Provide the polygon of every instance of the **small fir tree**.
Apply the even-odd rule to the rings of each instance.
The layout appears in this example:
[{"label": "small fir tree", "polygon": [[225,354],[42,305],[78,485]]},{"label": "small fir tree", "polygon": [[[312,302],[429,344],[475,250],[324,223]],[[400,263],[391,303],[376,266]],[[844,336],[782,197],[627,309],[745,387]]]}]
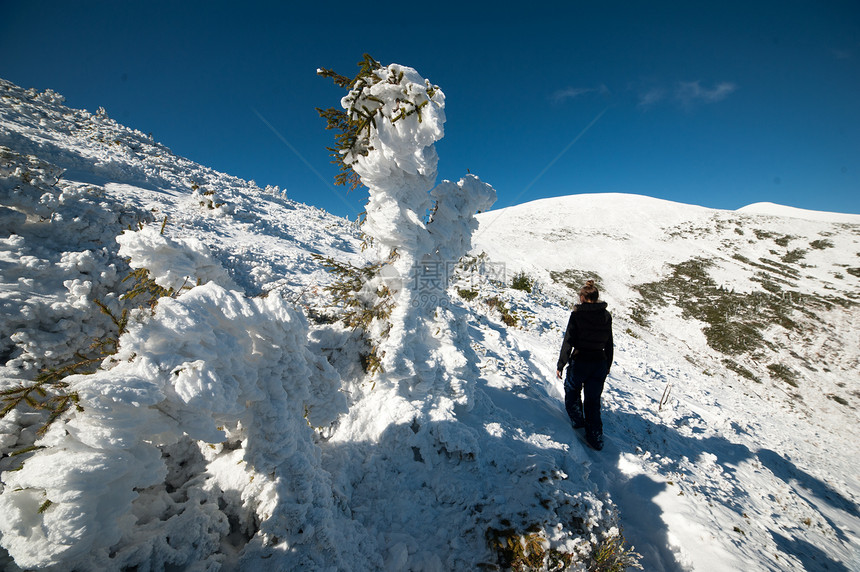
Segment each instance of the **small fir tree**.
[{"label": "small fir tree", "polygon": [[[366,53],[356,76],[350,79],[329,69],[317,70],[321,76],[330,78],[348,92],[341,100],[342,109],[318,109],[330,129],[338,130],[334,146],[329,148],[340,169],[335,182],[354,188],[360,183],[368,188],[369,194],[363,230],[377,250],[376,262],[389,261],[379,269],[395,302],[386,326],[375,329],[388,333],[390,340],[380,342],[379,352],[385,370],[411,374],[414,370],[400,351],[407,342],[406,338],[421,330],[419,316],[445,302],[446,277],[422,282],[420,274],[429,268],[446,270],[470,248],[472,231],[478,226],[473,214],[489,207],[495,199],[495,190],[470,174],[458,183],[444,182],[431,192],[436,178],[438,158],[433,144],[443,136],[445,96],[441,89],[419,75],[414,69],[396,64],[384,66]],[[432,208],[433,215],[429,222],[424,216]],[[418,293],[419,286],[428,289]]]}]

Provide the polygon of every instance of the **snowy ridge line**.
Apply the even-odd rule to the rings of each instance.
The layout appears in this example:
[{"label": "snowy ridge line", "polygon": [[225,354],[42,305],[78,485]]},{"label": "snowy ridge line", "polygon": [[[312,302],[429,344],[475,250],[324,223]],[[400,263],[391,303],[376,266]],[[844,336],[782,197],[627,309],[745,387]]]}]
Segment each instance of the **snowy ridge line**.
[{"label": "snowy ridge line", "polygon": [[860,224],[860,215],[855,214],[837,213],[796,208],[767,202],[762,202],[749,205],[736,210],[738,212],[752,214],[758,214],[796,218],[810,220],[851,224],[857,225]]}]

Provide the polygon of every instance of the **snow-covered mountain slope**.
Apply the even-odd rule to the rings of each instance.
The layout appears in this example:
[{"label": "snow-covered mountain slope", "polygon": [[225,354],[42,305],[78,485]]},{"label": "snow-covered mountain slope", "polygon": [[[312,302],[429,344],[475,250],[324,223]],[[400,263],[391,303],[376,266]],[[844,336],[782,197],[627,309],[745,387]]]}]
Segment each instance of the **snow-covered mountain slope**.
[{"label": "snow-covered mountain slope", "polygon": [[[7,569],[98,570],[140,569],[215,570],[491,570],[512,566],[580,570],[611,569],[612,557],[622,556],[618,525],[647,570],[857,570],[860,521],[857,438],[857,226],[725,212],[626,195],[570,197],[482,214],[474,255],[453,267],[450,303],[435,314],[438,325],[413,353],[415,363],[438,372],[426,385],[379,385],[361,369],[364,340],[334,319],[326,286],[333,280],[313,253],[356,266],[365,263],[359,231],[352,223],[173,155],[163,145],[106,117],[64,107],[61,97],[0,82],[0,379],[5,403],[40,380],[46,393],[9,410],[0,421],[0,548],[0,567]],[[597,278],[614,313],[617,353],[605,396],[607,447],[598,453],[587,448],[567,420],[554,366],[573,288],[586,276]],[[532,293],[510,287],[510,277],[522,269],[540,284]],[[63,395],[76,398],[43,435],[40,431]],[[755,300],[755,321],[739,295]]]},{"label": "snow-covered mountain slope", "polygon": [[[364,265],[360,236],[352,223],[289,200],[277,189],[263,189],[172,155],[165,147],[107,117],[65,107],[57,93],[25,90],[4,81],[0,86],[0,242],[3,417],[0,421],[0,539],[2,566],[9,570],[215,569],[462,570],[520,562],[569,563],[581,570],[597,559],[622,556],[614,503],[588,480],[583,449],[573,442],[547,386],[532,386],[529,367],[496,314],[490,319],[459,302],[439,312],[439,322],[414,359],[438,369],[439,383],[379,387],[360,365],[367,347],[360,334],[331,319],[324,286],[333,280],[314,253],[345,263]],[[549,413],[556,428],[532,424],[515,409],[522,403],[533,403],[528,412]],[[463,272],[471,285],[496,290],[482,274]]]},{"label": "snow-covered mountain slope", "polygon": [[[607,437],[615,450],[598,456],[590,477],[608,488],[620,508],[626,536],[637,546],[660,546],[654,553],[644,549],[646,569],[757,570],[860,570],[858,489],[860,378],[860,221],[850,215],[819,213],[801,218],[706,209],[634,195],[596,194],[542,200],[480,215],[480,227],[473,238],[477,249],[507,267],[507,275],[525,271],[551,299],[572,299],[585,278],[596,278],[614,314],[617,350],[606,396]],[[551,371],[556,355],[550,340],[535,345],[538,370]],[[565,312],[559,309],[556,322],[563,325]],[[513,336],[532,338],[526,331]]]},{"label": "snow-covered mountain slope", "polygon": [[[177,157],[142,133],[125,128],[105,116],[67,108],[56,93],[26,90],[2,81],[0,111],[0,353],[4,414],[0,421],[2,545],[15,558],[0,567],[106,570],[135,566],[162,569],[167,565],[205,568],[236,567],[237,551],[259,532],[255,546],[263,543],[259,520],[269,519],[268,544],[289,511],[312,512],[295,527],[329,531],[333,493],[321,466],[309,421],[325,427],[345,408],[340,379],[325,359],[308,351],[302,295],[329,277],[312,256],[315,252],[350,260],[361,251],[352,223],[290,200],[278,188],[263,189]],[[62,419],[41,432],[52,412],[65,412]]]}]

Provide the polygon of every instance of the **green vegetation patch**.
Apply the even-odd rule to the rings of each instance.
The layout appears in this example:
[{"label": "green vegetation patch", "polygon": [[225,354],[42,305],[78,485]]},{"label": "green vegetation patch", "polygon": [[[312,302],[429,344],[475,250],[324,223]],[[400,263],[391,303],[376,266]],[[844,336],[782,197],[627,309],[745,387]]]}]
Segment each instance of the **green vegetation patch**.
[{"label": "green vegetation patch", "polygon": [[807,251],[803,249],[798,248],[789,251],[781,257],[782,262],[789,264],[797,263],[805,257]]},{"label": "green vegetation patch", "polygon": [[[756,350],[765,344],[761,332],[772,320],[766,319],[786,310],[779,304],[772,304],[768,293],[739,294],[725,289],[715,283],[708,274],[708,268],[713,265],[707,260],[697,258],[671,266],[672,273],[661,281],[642,284],[637,287],[646,308],[656,306],[667,306],[670,300],[681,309],[685,318],[694,318],[708,324],[702,329],[710,346],[728,355],[735,355]],[[764,313],[756,312],[763,307],[769,310]]]},{"label": "green vegetation patch", "polygon": [[516,326],[518,322],[515,316],[511,314],[510,310],[503,301],[496,296],[486,299],[486,302],[490,308],[493,308],[499,311],[501,315],[503,323],[510,327]]},{"label": "green vegetation patch", "polygon": [[776,273],[790,279],[797,279],[800,275],[797,270],[786,264],[765,258],[760,258],[759,260],[761,264],[756,266],[770,272]]},{"label": "green vegetation patch", "polygon": [[809,243],[811,248],[819,250],[823,250],[827,248],[834,248],[834,243],[827,239],[818,239]]},{"label": "green vegetation patch", "polygon": [[724,359],[723,364],[730,370],[745,378],[756,382],[760,382],[753,373],[753,372],[734,361],[730,359]]},{"label": "green vegetation patch", "polygon": [[[371,375],[384,371],[378,349],[381,339],[387,337],[390,326],[388,320],[394,307],[394,296],[386,284],[376,282],[383,266],[392,263],[393,257],[377,263],[360,267],[316,254],[311,256],[327,271],[335,276],[335,281],[322,289],[333,297],[329,305],[344,326],[361,332],[368,349],[360,357],[363,370]],[[385,324],[380,339],[374,339],[369,333],[373,322]],[[377,286],[369,288],[366,286],[374,284]]]},{"label": "green vegetation patch", "polygon": [[[777,273],[788,278],[798,278],[798,272],[791,267],[766,259],[760,259],[764,263],[753,261],[738,253],[733,253],[732,258],[737,261],[769,273]],[[789,283],[784,278],[774,277],[774,279],[782,281],[787,284]]]},{"label": "green vegetation patch", "polygon": [[636,302],[632,308],[630,314],[630,319],[638,325],[644,328],[649,328],[651,324],[650,320],[648,317],[648,311],[647,304],[640,302]]},{"label": "green vegetation patch", "polygon": [[601,277],[596,272],[590,271],[586,271],[575,269],[569,269],[562,271],[550,271],[550,278],[555,282],[563,285],[577,293],[587,280],[594,280],[596,285],[600,290],[602,281]]},{"label": "green vegetation patch", "polygon": [[639,562],[642,556],[626,545],[625,539],[619,534],[605,537],[596,544],[591,544],[591,550],[586,558],[582,559],[577,555],[560,551],[551,547],[540,526],[534,525],[522,534],[513,528],[498,529],[490,527],[485,534],[489,546],[495,553],[498,560],[496,564],[478,564],[483,569],[497,569],[517,571],[566,570],[574,564],[581,563],[588,572],[623,572],[631,568],[642,568]]},{"label": "green vegetation patch", "polygon": [[670,301],[680,308],[685,318],[694,318],[707,324],[703,329],[709,346],[727,355],[735,355],[754,351],[766,345],[762,333],[771,323],[779,323],[787,327],[796,326],[789,316],[793,308],[774,292],[737,293],[717,285],[707,272],[713,263],[701,258],[696,258],[670,266],[671,274],[662,280],[636,286],[643,299],[643,304],[638,310],[638,323],[646,318],[641,314],[651,307],[667,306]]},{"label": "green vegetation patch", "polygon": [[757,239],[762,240],[771,239],[778,245],[785,248],[789,243],[797,237],[790,235],[783,235],[760,229],[752,229]]},{"label": "green vegetation patch", "polygon": [[478,292],[474,290],[468,289],[463,289],[457,288],[457,292],[460,297],[467,301],[472,301],[478,296]]},{"label": "green vegetation patch", "polygon": [[[784,263],[763,259],[758,262],[750,260],[736,253],[734,259],[759,271],[750,279],[762,285],[765,292],[737,293],[718,284],[708,275],[713,263],[700,257],[669,266],[670,274],[661,280],[635,286],[642,299],[634,303],[630,319],[645,328],[649,323],[649,311],[672,304],[681,309],[684,318],[693,318],[704,322],[703,332],[710,347],[727,355],[737,355],[756,351],[770,345],[764,338],[763,332],[774,324],[803,335],[802,316],[815,321],[821,321],[821,311],[827,311],[837,306],[848,309],[857,305],[859,300],[847,293],[842,296],[828,295],[815,292],[802,294],[791,288],[799,273]],[[852,274],[860,276],[860,269],[853,269]]]},{"label": "green vegetation patch", "polygon": [[787,247],[788,243],[796,237],[789,235],[782,235],[774,238],[774,242],[778,245],[783,247]]},{"label": "green vegetation patch", "polygon": [[773,377],[781,380],[795,388],[798,387],[797,381],[797,373],[789,367],[783,364],[775,363],[773,364],[769,364],[767,367]]},{"label": "green vegetation patch", "polygon": [[511,288],[524,291],[528,293],[531,293],[535,283],[534,279],[528,276],[525,272],[521,271],[513,276]]}]

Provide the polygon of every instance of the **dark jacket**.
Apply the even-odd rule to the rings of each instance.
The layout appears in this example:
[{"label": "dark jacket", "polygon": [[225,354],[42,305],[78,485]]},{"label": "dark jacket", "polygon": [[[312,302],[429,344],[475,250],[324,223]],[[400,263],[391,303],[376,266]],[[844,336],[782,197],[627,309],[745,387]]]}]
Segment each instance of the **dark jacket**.
[{"label": "dark jacket", "polygon": [[575,305],[569,319],[556,369],[561,372],[570,360],[595,361],[606,360],[610,368],[613,360],[614,348],[610,313],[606,310],[607,304],[603,302],[579,304]]}]

